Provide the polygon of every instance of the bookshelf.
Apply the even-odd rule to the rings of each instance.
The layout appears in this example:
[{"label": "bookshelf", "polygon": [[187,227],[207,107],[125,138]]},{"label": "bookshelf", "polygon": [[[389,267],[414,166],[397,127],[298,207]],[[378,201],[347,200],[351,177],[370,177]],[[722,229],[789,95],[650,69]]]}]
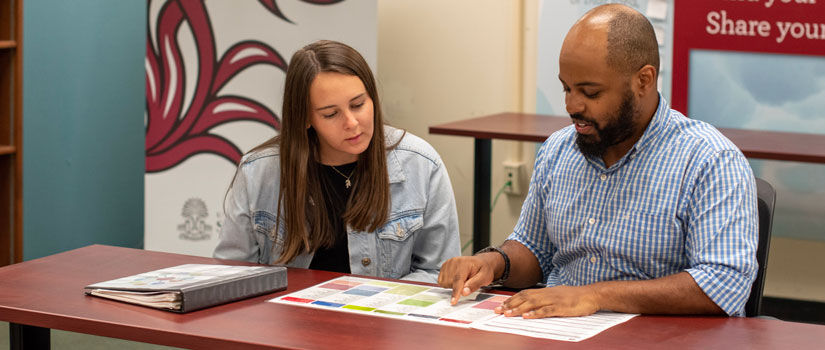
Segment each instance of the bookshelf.
[{"label": "bookshelf", "polygon": [[0,266],[22,261],[23,256],[22,227],[22,61],[22,21],[23,7],[22,0],[0,0]]}]

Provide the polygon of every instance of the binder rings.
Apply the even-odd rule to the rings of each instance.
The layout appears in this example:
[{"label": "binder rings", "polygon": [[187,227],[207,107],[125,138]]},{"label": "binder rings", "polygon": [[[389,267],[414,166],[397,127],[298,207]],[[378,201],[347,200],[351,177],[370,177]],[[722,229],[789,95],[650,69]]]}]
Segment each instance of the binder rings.
[{"label": "binder rings", "polygon": [[286,267],[217,265],[199,264],[185,264],[89,285],[84,288],[86,294],[180,313],[188,312],[212,306],[285,289],[287,285],[287,272]]}]

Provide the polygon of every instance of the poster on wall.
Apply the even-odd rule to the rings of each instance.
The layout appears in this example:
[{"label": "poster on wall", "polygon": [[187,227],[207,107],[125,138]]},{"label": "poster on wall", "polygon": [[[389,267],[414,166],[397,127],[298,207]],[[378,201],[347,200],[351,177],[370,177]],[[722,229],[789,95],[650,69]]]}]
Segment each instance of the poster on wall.
[{"label": "poster on wall", "polygon": [[[706,121],[718,127],[819,134],[825,134],[825,15],[825,1],[805,0],[751,0],[733,1],[711,0],[676,0],[674,17],[673,86],[673,106],[690,117]],[[750,159],[755,175],[769,181],[777,191],[773,236],[810,240],[825,241],[825,206],[821,205],[825,195],[825,165]]]},{"label": "poster on wall", "polygon": [[670,86],[673,16],[673,0],[624,0],[620,1],[596,0],[544,0],[540,2],[537,47],[537,75],[536,108],[537,113],[563,116],[567,115],[564,103],[564,96],[558,77],[559,72],[558,59],[564,37],[570,28],[584,13],[597,6],[608,3],[622,3],[637,10],[646,16],[651,22],[656,33],[660,54],[660,68],[658,86],[660,91],[666,99],[670,99]]},{"label": "poster on wall", "polygon": [[145,186],[145,249],[211,257],[223,220],[223,200],[238,163],[245,152],[276,135],[279,129],[283,82],[289,59],[296,50],[313,41],[327,39],[345,42],[360,52],[372,68],[376,70],[377,44],[377,1],[311,0],[235,0],[231,1],[189,0],[150,0],[148,4],[146,53],[145,62],[146,76],[145,147],[146,163]]}]

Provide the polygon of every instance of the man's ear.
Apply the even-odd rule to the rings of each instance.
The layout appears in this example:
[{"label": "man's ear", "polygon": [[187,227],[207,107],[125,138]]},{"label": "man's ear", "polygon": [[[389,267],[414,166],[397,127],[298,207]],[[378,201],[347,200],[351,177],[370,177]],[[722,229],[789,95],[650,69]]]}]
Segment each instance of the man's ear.
[{"label": "man's ear", "polygon": [[636,85],[638,93],[643,96],[650,93],[658,93],[657,85],[658,83],[658,71],[654,66],[650,65],[645,65],[635,73],[634,82]]}]

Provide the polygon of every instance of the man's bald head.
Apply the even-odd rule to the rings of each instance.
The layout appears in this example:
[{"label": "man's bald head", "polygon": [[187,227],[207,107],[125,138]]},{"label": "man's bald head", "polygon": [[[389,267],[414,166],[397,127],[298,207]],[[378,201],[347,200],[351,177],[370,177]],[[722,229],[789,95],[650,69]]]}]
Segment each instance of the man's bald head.
[{"label": "man's bald head", "polygon": [[627,6],[619,4],[608,4],[596,7],[587,12],[571,29],[571,33],[576,32],[580,35],[594,31],[607,31],[607,63],[609,67],[620,73],[634,73],[647,64],[653,66],[658,73],[659,67],[659,56],[658,45],[653,27],[646,17],[637,11]]}]

